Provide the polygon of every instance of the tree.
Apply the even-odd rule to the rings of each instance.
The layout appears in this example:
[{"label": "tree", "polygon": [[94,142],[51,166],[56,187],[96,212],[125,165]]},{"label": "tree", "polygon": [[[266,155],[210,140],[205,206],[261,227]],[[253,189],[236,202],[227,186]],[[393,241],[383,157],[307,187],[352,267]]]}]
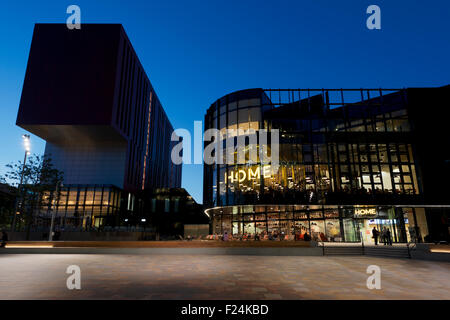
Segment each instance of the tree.
[{"label": "tree", "polygon": [[[63,181],[63,173],[54,167],[51,159],[48,155],[44,156],[38,155],[32,155],[24,166],[21,161],[7,165],[8,171],[5,175],[5,177],[15,189],[18,204],[17,209],[20,214],[19,220],[20,224],[27,226],[27,240],[29,237],[29,233],[35,217],[35,212],[38,212],[41,208],[50,207],[54,200],[59,200],[59,194],[55,194],[56,186]],[[19,184],[22,179],[22,185]]]},{"label": "tree", "polygon": [[11,222],[11,217],[14,211],[14,201],[15,199],[13,193],[13,188],[9,186],[6,182],[4,178],[0,177],[0,229],[8,229]]}]

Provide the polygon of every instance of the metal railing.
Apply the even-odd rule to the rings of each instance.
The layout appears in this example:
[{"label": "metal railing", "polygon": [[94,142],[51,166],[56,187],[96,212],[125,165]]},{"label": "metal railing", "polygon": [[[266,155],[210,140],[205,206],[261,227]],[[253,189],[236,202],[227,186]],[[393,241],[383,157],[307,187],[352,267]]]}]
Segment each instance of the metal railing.
[{"label": "metal railing", "polygon": [[407,242],[406,246],[407,246],[408,253],[408,257],[411,259],[412,259],[411,251],[415,251],[417,248],[417,243],[414,241],[409,241],[411,242]]},{"label": "metal railing", "polygon": [[325,255],[325,248],[324,241],[320,240],[320,237],[317,241],[319,247],[322,246],[322,251],[324,257]]}]

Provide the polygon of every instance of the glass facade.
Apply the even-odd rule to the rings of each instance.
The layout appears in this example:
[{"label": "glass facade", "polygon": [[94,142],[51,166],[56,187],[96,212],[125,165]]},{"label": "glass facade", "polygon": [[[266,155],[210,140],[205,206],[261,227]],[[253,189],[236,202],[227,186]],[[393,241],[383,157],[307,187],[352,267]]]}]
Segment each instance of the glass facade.
[{"label": "glass facade", "polygon": [[[371,101],[359,106],[347,105],[332,109],[324,103],[326,99],[315,97],[323,111],[327,110],[328,114],[304,112],[297,118],[288,109],[294,107],[302,111],[302,101],[281,106],[277,109],[264,91],[250,90],[222,98],[211,107],[206,117],[206,128],[216,128],[221,130],[224,140],[230,138],[230,134],[239,135],[237,131],[224,131],[230,129],[258,130],[263,129],[278,129],[280,133],[279,156],[280,166],[262,166],[258,155],[255,164],[249,164],[250,150],[246,150],[245,161],[239,160],[237,147],[231,155],[223,144],[224,163],[206,166],[205,173],[206,179],[205,202],[210,206],[256,203],[297,203],[299,198],[301,203],[329,203],[345,199],[345,194],[356,195],[369,201],[373,198],[385,198],[389,195],[416,195],[421,192],[418,184],[412,145],[408,141],[409,125],[406,108],[401,103],[383,104]],[[278,111],[285,109],[287,114]]]},{"label": "glass facade", "polygon": [[[101,229],[105,226],[110,226],[119,225],[119,218],[123,212],[132,211],[135,209],[134,196],[128,201],[126,194],[118,188],[113,186],[96,186],[70,185],[62,188],[60,192],[59,200],[54,200],[56,194],[49,192],[45,192],[43,196],[44,202],[50,205],[41,207],[34,224],[35,228],[46,227],[50,224],[50,219],[53,211],[55,215],[55,224],[56,228],[66,231],[93,231]],[[51,196],[53,200],[47,201]]]},{"label": "glass facade", "polygon": [[[314,93],[306,90],[273,90],[251,89],[233,93],[218,100],[209,108],[205,118],[205,129],[216,128],[222,132],[224,164],[204,165],[204,202],[211,210],[213,219],[226,219],[218,224],[220,231],[226,230],[232,234],[253,234],[282,232],[293,237],[301,237],[297,231],[302,230],[314,238],[330,241],[359,241],[367,236],[367,230],[373,226],[392,229],[393,241],[406,242],[409,238],[409,219],[395,209],[395,205],[413,205],[421,203],[423,193],[417,171],[417,163],[404,91],[362,90],[322,90]],[[251,162],[251,134],[262,129],[279,131],[279,166],[263,164],[257,155],[256,161]],[[226,141],[231,137],[235,143],[240,133],[246,135],[245,159],[238,157],[238,147],[227,154]],[[375,212],[371,218],[354,217],[354,213],[347,215],[339,207],[356,212],[361,205],[374,207]],[[232,207],[233,212],[223,216],[216,208],[226,209]],[[240,128],[249,131],[236,133],[224,130]],[[390,207],[386,216],[377,206]],[[299,206],[308,206],[308,211],[299,210]],[[259,153],[260,145],[256,144],[255,148]],[[272,213],[271,205],[278,209]],[[427,229],[422,223],[422,231]]]},{"label": "glass facade", "polygon": [[415,235],[418,230],[424,234],[428,234],[425,215],[425,208],[415,207],[378,206],[354,205],[350,206],[292,205],[240,205],[228,207],[222,207],[207,209],[206,213],[212,218],[212,232],[218,234],[226,233],[238,239],[244,235],[249,238],[253,238],[257,234],[261,240],[271,237],[284,240],[304,240],[305,233],[309,235],[312,240],[330,242],[362,242],[373,245],[372,231],[374,227],[378,230],[389,229],[393,242],[404,242],[415,241]]},{"label": "glass facade", "polygon": [[[55,191],[43,193],[40,209],[35,216],[35,220],[32,227],[32,231],[48,232],[53,213],[55,217],[54,224],[55,230],[68,232],[95,231],[150,231],[155,230],[163,236],[183,234],[183,224],[207,224],[209,220],[203,211],[201,205],[197,204],[185,189],[179,188],[164,188],[154,189],[150,192],[135,195],[124,191],[114,186],[108,185],[68,185],[61,188],[59,192],[59,199],[55,201]],[[19,226],[19,230],[23,230],[27,226]]]}]

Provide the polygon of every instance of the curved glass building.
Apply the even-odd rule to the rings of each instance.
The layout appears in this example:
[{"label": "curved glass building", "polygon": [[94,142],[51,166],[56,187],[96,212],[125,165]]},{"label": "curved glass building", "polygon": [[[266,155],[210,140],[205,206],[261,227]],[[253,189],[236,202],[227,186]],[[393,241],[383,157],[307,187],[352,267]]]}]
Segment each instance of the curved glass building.
[{"label": "curved glass building", "polygon": [[[425,179],[427,170],[423,143],[419,137],[422,131],[423,100],[430,94],[429,89],[267,89],[250,89],[235,92],[220,98],[210,106],[205,117],[205,129],[219,129],[223,140],[219,145],[224,155],[224,162],[204,166],[204,201],[206,212],[212,220],[212,233],[228,233],[234,236],[257,234],[266,238],[272,235],[289,239],[302,239],[307,232],[313,239],[325,241],[372,241],[371,229],[389,229],[394,242],[419,241],[429,234],[431,220],[448,217],[446,197],[426,197],[438,187],[432,184],[429,176]],[[257,156],[255,160],[251,155],[253,134],[260,138],[261,129],[274,133],[278,129],[278,165],[263,163],[260,158],[261,145],[256,144]],[[234,141],[234,146],[241,135],[244,140],[245,160],[238,156],[240,149],[236,146],[230,154],[225,141]],[[448,87],[433,88],[432,93],[440,99],[448,91]],[[267,146],[270,153],[276,152],[272,135]],[[446,156],[434,150],[436,158]],[[441,174],[450,175],[446,166]],[[425,180],[429,181],[426,194],[424,187]],[[437,202],[441,205],[438,214],[435,207]]]}]

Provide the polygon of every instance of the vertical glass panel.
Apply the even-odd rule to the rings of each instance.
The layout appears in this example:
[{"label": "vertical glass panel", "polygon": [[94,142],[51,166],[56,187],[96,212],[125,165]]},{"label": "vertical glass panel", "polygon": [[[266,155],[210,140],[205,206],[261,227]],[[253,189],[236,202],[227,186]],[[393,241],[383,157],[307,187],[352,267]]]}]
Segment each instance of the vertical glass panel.
[{"label": "vertical glass panel", "polygon": [[385,128],[384,121],[377,121],[375,125],[376,125],[376,131],[379,132],[384,132],[385,130]]},{"label": "vertical glass panel", "polygon": [[222,233],[223,233],[227,232],[230,236],[232,233],[232,216],[229,214],[223,214],[222,217]]},{"label": "vertical glass panel", "polygon": [[93,202],[94,205],[101,205],[102,203],[102,188],[99,188],[95,189],[88,191],[87,196],[88,197],[91,192],[95,191]]},{"label": "vertical glass panel", "polygon": [[67,203],[68,190],[64,190],[62,191],[61,191],[59,200],[58,205],[58,210],[60,210],[64,208]]},{"label": "vertical glass panel", "polygon": [[75,205],[77,200],[77,196],[78,194],[77,189],[71,189],[69,193],[68,204],[71,205]]},{"label": "vertical glass panel", "polygon": [[341,241],[340,223],[338,219],[327,219],[326,221],[325,219],[326,227],[326,235],[329,241],[333,242],[336,241]]},{"label": "vertical glass panel", "polygon": [[311,234],[312,239],[317,241],[319,240],[323,241],[327,241],[327,239],[325,235],[325,225],[323,220],[315,220],[310,222]]},{"label": "vertical glass panel", "polygon": [[113,205],[113,197],[112,193],[113,193],[112,189],[106,188],[104,192],[103,200],[103,204],[106,205]]},{"label": "vertical glass panel", "polygon": [[357,225],[353,219],[344,219],[343,221],[343,225],[345,241],[348,242],[356,242],[360,241],[360,238],[358,229]]},{"label": "vertical glass panel", "polygon": [[238,236],[242,234],[242,223],[237,221],[235,223],[234,221],[232,225],[233,227],[233,236]]},{"label": "vertical glass panel", "polygon": [[214,206],[217,205],[217,173],[216,166],[213,166],[212,181],[212,194],[213,204]]},{"label": "vertical glass panel", "polygon": [[259,108],[253,108],[249,109],[249,121],[252,122],[260,122],[261,120],[261,113]]},{"label": "vertical glass panel", "polygon": [[392,190],[392,186],[390,169],[388,165],[382,165],[382,169],[381,173],[382,181],[384,188],[385,191],[387,191],[391,192]]},{"label": "vertical glass panel", "polygon": [[224,102],[220,107],[220,114],[222,114],[226,112],[226,105]]},{"label": "vertical glass panel", "polygon": [[417,180],[416,172],[415,167],[414,165],[411,165],[412,178],[413,178],[415,193],[418,194],[419,194],[419,186]]},{"label": "vertical glass panel", "polygon": [[274,220],[269,220],[267,223],[267,228],[269,233],[276,234],[279,232],[279,220],[272,219]]},{"label": "vertical glass panel", "polygon": [[164,208],[164,212],[168,213],[170,210],[170,199],[165,199]]},{"label": "vertical glass panel", "polygon": [[386,131],[391,132],[393,131],[393,126],[392,121],[391,119],[387,119],[386,122]]},{"label": "vertical glass panel", "polygon": [[225,199],[226,193],[226,180],[225,176],[226,172],[225,168],[221,168],[220,170],[219,181],[219,196],[220,202],[219,200],[219,205],[225,205],[226,203],[226,197]]},{"label": "vertical glass panel", "polygon": [[226,127],[226,114],[222,114],[220,117],[220,123],[219,128],[221,129]]},{"label": "vertical glass panel", "polygon": [[241,123],[248,123],[249,121],[249,113],[248,109],[241,109],[243,110],[239,110],[238,115],[238,122]]},{"label": "vertical glass panel", "polygon": [[228,124],[229,126],[237,124],[237,111],[233,111],[228,114],[229,119],[228,120]]},{"label": "vertical glass panel", "polygon": [[297,240],[303,240],[304,238],[305,233],[306,233],[310,234],[308,221],[295,221],[294,224],[294,229],[295,235]]},{"label": "vertical glass panel", "polygon": [[257,222],[255,223],[256,233],[261,237],[259,238],[263,238],[266,232],[267,228],[267,223],[264,221],[260,221],[262,222]]},{"label": "vertical glass panel", "polygon": [[379,158],[380,162],[385,163],[389,162],[388,161],[387,149],[386,144],[379,144],[378,146],[379,154]]}]

